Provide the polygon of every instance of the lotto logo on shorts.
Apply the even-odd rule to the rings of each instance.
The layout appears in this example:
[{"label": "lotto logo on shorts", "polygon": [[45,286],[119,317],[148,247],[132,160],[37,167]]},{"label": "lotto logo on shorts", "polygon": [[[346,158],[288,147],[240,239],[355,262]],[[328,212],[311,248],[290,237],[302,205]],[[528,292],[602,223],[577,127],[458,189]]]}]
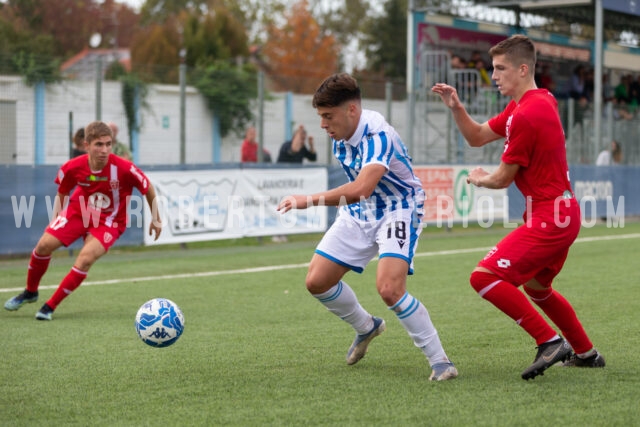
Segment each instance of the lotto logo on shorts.
[{"label": "lotto logo on shorts", "polygon": [[497,266],[504,269],[505,269],[511,266],[510,261],[509,259],[502,259],[502,258],[497,261]]}]

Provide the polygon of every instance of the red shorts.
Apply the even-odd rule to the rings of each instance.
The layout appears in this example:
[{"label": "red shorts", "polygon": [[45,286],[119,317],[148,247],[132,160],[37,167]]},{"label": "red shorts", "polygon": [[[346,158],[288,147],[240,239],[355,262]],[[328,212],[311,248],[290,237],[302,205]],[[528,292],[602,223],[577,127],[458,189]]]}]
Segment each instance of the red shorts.
[{"label": "red shorts", "polygon": [[534,206],[533,211],[529,219],[525,218],[525,223],[509,234],[492,249],[478,265],[488,269],[502,279],[517,286],[521,285],[534,278],[544,286],[549,287],[553,279],[561,270],[567,257],[569,249],[579,233],[581,222],[581,217],[578,202],[573,198],[560,200],[559,203],[545,202],[545,206]]},{"label": "red shorts", "polygon": [[121,229],[105,225],[98,217],[95,225],[93,218],[88,217],[84,219],[80,209],[75,209],[75,206],[70,205],[60,213],[54,221],[47,226],[45,232],[55,237],[62,242],[64,246],[69,246],[79,238],[85,238],[87,234],[90,234],[100,241],[106,252],[112,246],[122,233]]}]

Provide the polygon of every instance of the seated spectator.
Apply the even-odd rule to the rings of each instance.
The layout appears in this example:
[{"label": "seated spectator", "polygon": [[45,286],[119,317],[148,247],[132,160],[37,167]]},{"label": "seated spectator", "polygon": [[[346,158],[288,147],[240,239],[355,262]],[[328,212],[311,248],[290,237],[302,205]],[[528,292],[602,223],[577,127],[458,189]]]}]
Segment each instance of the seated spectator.
[{"label": "seated spectator", "polygon": [[596,163],[597,166],[608,166],[620,164],[622,161],[622,153],[620,144],[614,140],[611,142],[611,146],[609,150],[604,150],[600,152],[597,158]]}]

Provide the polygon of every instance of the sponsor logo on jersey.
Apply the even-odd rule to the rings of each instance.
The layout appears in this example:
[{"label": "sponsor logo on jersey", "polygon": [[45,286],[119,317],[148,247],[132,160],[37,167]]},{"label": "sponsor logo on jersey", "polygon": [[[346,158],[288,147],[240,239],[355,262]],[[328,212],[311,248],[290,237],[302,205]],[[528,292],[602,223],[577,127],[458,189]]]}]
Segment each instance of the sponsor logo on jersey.
[{"label": "sponsor logo on jersey", "polygon": [[91,174],[86,179],[87,181],[96,182],[107,181],[108,179],[105,175],[105,177],[98,176]]},{"label": "sponsor logo on jersey", "polygon": [[103,193],[97,192],[89,196],[88,203],[89,207],[99,210],[106,209],[111,205],[111,199],[107,195]]}]

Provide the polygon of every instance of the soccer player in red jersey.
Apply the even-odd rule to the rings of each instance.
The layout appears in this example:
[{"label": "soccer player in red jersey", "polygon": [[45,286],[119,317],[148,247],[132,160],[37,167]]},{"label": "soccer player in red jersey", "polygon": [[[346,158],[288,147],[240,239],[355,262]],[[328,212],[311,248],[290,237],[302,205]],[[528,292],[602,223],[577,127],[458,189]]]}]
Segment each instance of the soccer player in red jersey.
[{"label": "soccer player in red jersey", "polygon": [[110,248],[126,229],[127,221],[127,207],[134,188],[144,195],[151,209],[152,217],[149,234],[159,238],[162,225],[156,204],[156,192],[144,173],[131,162],[112,154],[113,135],[109,125],[96,120],[85,127],[85,142],[87,153],[67,161],[60,169],[55,180],[59,186],[54,205],[53,220],[47,227],[32,252],[27,275],[26,290],[5,302],[5,309],[12,311],[17,310],[24,304],[37,301],[39,284],[48,267],[52,253],[63,245],[68,246],[82,236],[84,244],[77,257],[71,270],[64,278],[55,292],[36,314],[37,320],[52,320],[52,314],[59,304],[78,287],[86,277],[89,269]]},{"label": "soccer player in red jersey", "polygon": [[[580,208],[571,188],[566,153],[564,133],[557,109],[557,101],[547,89],[537,89],[534,79],[536,56],[535,48],[528,36],[514,35],[489,49],[494,69],[492,77],[502,95],[511,97],[511,101],[501,113],[481,125],[469,116],[454,87],[439,83],[431,88],[451,111],[461,133],[472,147],[479,147],[501,138],[505,138],[501,163],[492,174],[481,168],[471,170],[466,181],[472,185],[494,189],[507,188],[513,181],[527,201],[524,223],[509,234],[491,250],[472,272],[470,279],[471,285],[480,295],[506,314],[535,339],[538,349],[534,363],[522,372],[522,378],[526,380],[534,378],[559,361],[564,361],[564,366],[605,367],[604,359],[593,346],[570,303],[552,287],[552,281],[562,268],[571,245],[578,235],[581,222]],[[521,284],[529,297],[560,330],[565,339],[556,332],[518,288]]]}]

